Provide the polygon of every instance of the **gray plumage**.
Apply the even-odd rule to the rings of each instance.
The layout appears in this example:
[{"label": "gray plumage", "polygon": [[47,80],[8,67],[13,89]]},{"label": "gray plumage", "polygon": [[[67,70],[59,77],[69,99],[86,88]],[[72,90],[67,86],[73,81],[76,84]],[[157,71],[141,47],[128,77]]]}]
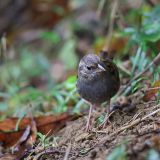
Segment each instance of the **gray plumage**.
[{"label": "gray plumage", "polygon": [[100,104],[108,100],[116,94],[119,88],[120,84],[119,74],[117,66],[114,64],[112,60],[107,57],[102,56],[100,57],[94,54],[89,54],[85,56],[81,59],[81,60],[78,67],[78,71],[77,90],[81,97],[93,104]]}]

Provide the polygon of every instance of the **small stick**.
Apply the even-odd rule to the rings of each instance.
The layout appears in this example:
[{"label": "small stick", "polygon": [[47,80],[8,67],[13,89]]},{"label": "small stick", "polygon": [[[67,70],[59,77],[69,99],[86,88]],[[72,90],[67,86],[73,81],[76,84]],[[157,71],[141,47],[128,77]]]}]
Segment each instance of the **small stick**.
[{"label": "small stick", "polygon": [[154,133],[158,133],[159,135],[160,131],[160,128],[159,128],[149,131],[143,133],[138,135],[138,137],[141,136],[145,136],[143,135]]},{"label": "small stick", "polygon": [[70,142],[66,150],[65,155],[63,160],[68,160],[69,154],[71,150],[71,144]]},{"label": "small stick", "polygon": [[[160,108],[151,113],[147,115],[142,118],[139,118],[134,121],[130,124],[121,128],[117,131],[113,133],[113,135],[118,134],[120,132],[121,132],[126,129],[130,128],[139,123],[145,120],[149,117],[152,116],[160,111]],[[159,104],[157,105],[156,106],[156,107],[160,106],[160,104]]]},{"label": "small stick", "polygon": [[[108,138],[113,136],[121,132],[134,126],[135,125],[136,125],[145,120],[149,117],[153,116],[154,115],[159,112],[160,112],[160,108],[147,115],[142,118],[139,118],[135,120],[132,122],[131,123],[131,124],[124,126],[117,130],[111,134],[110,133],[109,137],[107,137],[103,138],[101,142],[103,142],[107,140],[108,140]],[[160,104],[157,105],[153,107],[156,107],[154,108],[160,107]],[[105,131],[101,131],[101,133],[107,133]]]},{"label": "small stick", "polygon": [[116,13],[118,5],[118,0],[114,0],[111,12],[110,17],[109,27],[108,31],[108,35],[106,39],[106,42],[103,48],[103,51],[108,51],[109,49],[112,38],[114,24],[115,18]]},{"label": "small stick", "polygon": [[155,87],[146,89],[147,90],[156,90],[160,89],[160,87]]},{"label": "small stick", "polygon": [[157,3],[152,0],[146,0],[147,3],[152,7],[154,7],[156,4]]},{"label": "small stick", "polygon": [[105,4],[106,2],[106,0],[100,0],[100,2],[97,10],[97,14],[98,18],[100,18]]},{"label": "small stick", "polygon": [[130,76],[131,75],[130,71],[126,69],[126,68],[119,64],[117,64],[118,68],[123,72]]},{"label": "small stick", "polygon": [[33,160],[39,160],[43,155],[47,154],[60,153],[65,153],[61,151],[58,149],[54,148],[52,149],[48,149],[41,152],[34,157]]}]

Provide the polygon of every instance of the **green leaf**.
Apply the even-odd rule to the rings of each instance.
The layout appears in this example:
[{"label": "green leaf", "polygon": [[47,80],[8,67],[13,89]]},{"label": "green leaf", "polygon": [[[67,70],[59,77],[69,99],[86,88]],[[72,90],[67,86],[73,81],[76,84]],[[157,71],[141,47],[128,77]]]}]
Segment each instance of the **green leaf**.
[{"label": "green leaf", "polygon": [[45,40],[47,40],[55,44],[56,44],[60,41],[60,37],[57,33],[49,31],[45,31],[47,32],[42,32],[41,37]]},{"label": "green leaf", "polygon": [[126,153],[125,146],[123,145],[119,145],[121,146],[116,147],[109,155],[106,159],[107,160],[127,160],[128,159]]},{"label": "green leaf", "polygon": [[64,8],[58,5],[54,4],[53,8],[52,6],[52,11],[60,16],[63,16],[65,12],[65,10],[63,9]]},{"label": "green leaf", "polygon": [[160,160],[160,155],[156,150],[152,149],[148,152],[148,154],[145,160]]},{"label": "green leaf", "polygon": [[159,20],[160,14],[160,6],[156,6],[158,7],[154,7],[152,11],[148,13],[145,13],[144,16],[144,21],[142,23],[141,33],[144,41],[156,42],[157,41],[160,39],[160,18]]},{"label": "green leaf", "polygon": [[78,61],[77,57],[75,53],[75,46],[76,44],[74,40],[72,39],[71,39],[67,41],[66,42],[62,48],[60,52],[59,57],[64,63],[66,67],[66,69],[72,69],[76,67]]},{"label": "green leaf", "polygon": [[75,107],[73,109],[73,113],[78,113],[76,114],[80,113],[81,109],[82,106],[86,105],[83,99],[81,99],[81,100],[77,102]]},{"label": "green leaf", "polygon": [[1,102],[0,105],[0,111],[2,112],[7,110],[8,108],[8,106],[6,102]]},{"label": "green leaf", "polygon": [[142,37],[144,41],[156,42],[157,41],[160,39],[160,29],[159,25],[160,27],[160,22],[156,21],[152,22],[154,23],[144,25],[142,29]]},{"label": "green leaf", "polygon": [[106,115],[101,115],[97,120],[98,124],[99,124],[103,123],[105,116]]},{"label": "green leaf", "polygon": [[154,7],[152,11],[149,10],[141,12],[141,16],[142,22],[141,26],[137,28],[135,27],[130,27],[123,30],[125,31],[122,31],[122,35],[130,35],[132,41],[137,43],[138,44],[143,42],[145,45],[148,42],[158,42],[156,41],[160,40],[160,18],[159,20],[160,14],[160,6],[156,6],[158,7]]},{"label": "green leaf", "polygon": [[69,90],[71,90],[75,88],[76,80],[77,80],[76,76],[72,76],[68,78],[64,83],[65,88]]}]

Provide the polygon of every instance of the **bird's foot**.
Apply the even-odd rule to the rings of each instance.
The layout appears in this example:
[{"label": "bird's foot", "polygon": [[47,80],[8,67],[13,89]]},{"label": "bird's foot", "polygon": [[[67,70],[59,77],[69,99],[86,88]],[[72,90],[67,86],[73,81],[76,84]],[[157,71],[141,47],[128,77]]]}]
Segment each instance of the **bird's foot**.
[{"label": "bird's foot", "polygon": [[91,130],[91,116],[93,107],[91,103],[90,106],[88,118],[85,131],[88,132]]},{"label": "bird's foot", "polygon": [[87,132],[91,131],[92,127],[91,123],[92,125],[91,120],[91,116],[89,116],[87,122],[85,129],[86,133]]}]

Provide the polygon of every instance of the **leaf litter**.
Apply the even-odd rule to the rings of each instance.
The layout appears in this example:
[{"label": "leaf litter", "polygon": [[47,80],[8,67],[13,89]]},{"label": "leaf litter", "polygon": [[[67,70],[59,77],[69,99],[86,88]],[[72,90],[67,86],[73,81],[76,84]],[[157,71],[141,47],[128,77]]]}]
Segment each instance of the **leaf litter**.
[{"label": "leaf litter", "polygon": [[[56,145],[51,144],[47,147],[42,149],[38,149],[38,146],[28,152],[25,157],[27,159],[42,160],[46,159],[49,160],[53,159],[60,160],[67,159],[72,160],[76,159],[77,160],[103,160],[107,158],[112,157],[111,154],[112,151],[117,150],[121,153],[124,149],[122,146],[126,146],[122,156],[130,160],[135,160],[133,159],[141,160],[145,159],[150,149],[160,150],[160,122],[159,118],[160,112],[160,104],[155,101],[149,103],[143,102],[142,97],[138,99],[135,93],[135,97],[131,96],[132,99],[131,104],[135,106],[132,110],[126,110],[122,108],[115,111],[110,120],[112,124],[108,124],[105,129],[98,129],[97,125],[97,120],[100,115],[104,113],[104,108],[95,108],[92,118],[93,128],[89,133],[85,132],[86,116],[81,117],[76,120],[68,122],[66,126],[56,134],[52,135],[52,137],[57,137]],[[116,149],[119,146],[123,148]]]}]

